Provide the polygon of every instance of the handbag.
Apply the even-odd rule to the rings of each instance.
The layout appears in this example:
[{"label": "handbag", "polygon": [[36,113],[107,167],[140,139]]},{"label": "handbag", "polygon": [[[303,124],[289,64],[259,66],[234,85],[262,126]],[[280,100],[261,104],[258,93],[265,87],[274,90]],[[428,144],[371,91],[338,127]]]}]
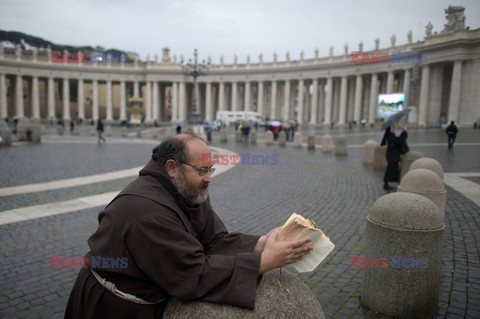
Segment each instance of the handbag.
[{"label": "handbag", "polygon": [[401,155],[407,154],[406,153],[410,150],[407,142],[405,141],[404,141],[401,146],[400,151]]}]

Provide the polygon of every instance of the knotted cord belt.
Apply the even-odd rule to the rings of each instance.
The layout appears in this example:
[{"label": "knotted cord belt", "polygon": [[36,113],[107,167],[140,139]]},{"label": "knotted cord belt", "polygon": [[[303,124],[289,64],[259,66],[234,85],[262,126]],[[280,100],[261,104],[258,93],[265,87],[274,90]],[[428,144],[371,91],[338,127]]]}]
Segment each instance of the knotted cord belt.
[{"label": "knotted cord belt", "polygon": [[139,304],[146,304],[150,305],[153,304],[157,304],[165,301],[166,299],[167,298],[163,298],[155,302],[152,302],[146,301],[135,296],[127,293],[125,293],[117,289],[114,283],[108,281],[104,278],[100,277],[100,276],[95,270],[91,268],[91,271],[94,276],[103,287],[115,295],[127,301]]}]

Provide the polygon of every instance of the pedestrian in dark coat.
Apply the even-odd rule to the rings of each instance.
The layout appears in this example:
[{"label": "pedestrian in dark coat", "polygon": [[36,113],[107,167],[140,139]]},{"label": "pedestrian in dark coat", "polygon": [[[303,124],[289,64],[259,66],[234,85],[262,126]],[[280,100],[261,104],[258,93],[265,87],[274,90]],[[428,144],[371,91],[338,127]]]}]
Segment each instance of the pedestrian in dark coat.
[{"label": "pedestrian in dark coat", "polygon": [[385,132],[384,136],[382,140],[381,145],[387,145],[386,158],[387,162],[387,166],[384,177],[384,190],[393,190],[394,188],[387,183],[389,182],[400,182],[400,164],[402,152],[402,148],[406,142],[408,134],[405,128],[398,137],[391,131],[391,127],[388,127]]},{"label": "pedestrian in dark coat", "polygon": [[105,143],[105,138],[103,136],[104,130],[104,126],[103,121],[99,118],[97,122],[97,126],[96,128],[98,136],[98,144],[102,143],[101,142]]},{"label": "pedestrian in dark coat", "polygon": [[453,149],[456,137],[458,132],[458,128],[457,127],[454,123],[454,121],[451,121],[450,125],[446,128],[446,131],[445,131],[448,137],[448,149],[451,150]]}]

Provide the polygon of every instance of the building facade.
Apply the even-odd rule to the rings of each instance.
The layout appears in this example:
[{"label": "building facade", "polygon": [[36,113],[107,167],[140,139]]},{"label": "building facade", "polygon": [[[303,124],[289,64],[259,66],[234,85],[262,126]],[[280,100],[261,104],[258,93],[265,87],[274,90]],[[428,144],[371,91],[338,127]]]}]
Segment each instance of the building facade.
[{"label": "building facade", "polygon": [[[213,120],[218,110],[257,111],[266,119],[296,119],[302,124],[343,126],[351,122],[373,124],[376,120],[377,96],[381,93],[405,92],[407,105],[415,107],[409,116],[409,122],[420,127],[436,127],[453,120],[462,126],[480,122],[480,29],[470,30],[464,26],[463,7],[449,7],[446,11],[448,22],[442,32],[432,34],[432,24],[426,25],[426,33],[423,41],[413,42],[409,31],[407,44],[397,45],[394,34],[387,48],[381,48],[377,39],[375,50],[364,52],[362,42],[356,50],[349,51],[346,44],[342,54],[334,54],[332,48],[327,56],[321,56],[317,50],[314,58],[304,59],[303,52],[298,59],[290,59],[289,53],[280,61],[275,54],[272,62],[264,62],[261,54],[256,63],[251,63],[249,57],[245,63],[209,64],[208,75],[197,78],[198,85],[194,87],[192,77],[184,75],[181,63],[170,57],[169,50],[164,48],[162,59],[139,61],[136,57],[132,63],[122,63],[118,60],[112,63],[71,62],[53,63],[51,50],[7,48],[0,45],[0,118],[32,118],[44,120],[62,119],[67,121],[78,118],[88,120],[101,118],[113,123],[128,119],[128,98],[134,96],[143,98],[145,122],[172,122],[186,120],[192,109],[192,100],[196,95],[199,112],[204,119]],[[427,58],[416,62],[406,62],[397,58],[399,53],[421,55]],[[374,61],[375,55],[383,58]]]}]

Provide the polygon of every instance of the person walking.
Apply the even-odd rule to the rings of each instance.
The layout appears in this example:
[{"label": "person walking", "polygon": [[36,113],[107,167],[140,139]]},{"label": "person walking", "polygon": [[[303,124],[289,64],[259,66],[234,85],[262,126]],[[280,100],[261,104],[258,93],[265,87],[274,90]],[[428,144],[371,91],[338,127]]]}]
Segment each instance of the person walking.
[{"label": "person walking", "polygon": [[403,152],[402,149],[404,149],[408,136],[405,125],[402,132],[401,132],[400,136],[396,136],[394,132],[392,132],[391,127],[388,127],[385,132],[384,136],[382,140],[381,145],[387,145],[386,157],[387,163],[387,167],[384,176],[384,184],[383,189],[389,191],[394,190],[394,187],[390,186],[388,182],[400,182],[400,165],[401,156]]},{"label": "person walking", "polygon": [[449,150],[453,150],[453,148],[457,133],[458,133],[458,129],[456,125],[455,126],[454,121],[451,121],[450,125],[446,128],[446,131],[445,131],[448,137],[448,148]]},{"label": "person walking", "polygon": [[106,140],[105,139],[103,136],[104,130],[104,125],[101,119],[99,118],[97,122],[97,126],[98,140],[98,144],[102,143],[101,142],[105,143]]}]

